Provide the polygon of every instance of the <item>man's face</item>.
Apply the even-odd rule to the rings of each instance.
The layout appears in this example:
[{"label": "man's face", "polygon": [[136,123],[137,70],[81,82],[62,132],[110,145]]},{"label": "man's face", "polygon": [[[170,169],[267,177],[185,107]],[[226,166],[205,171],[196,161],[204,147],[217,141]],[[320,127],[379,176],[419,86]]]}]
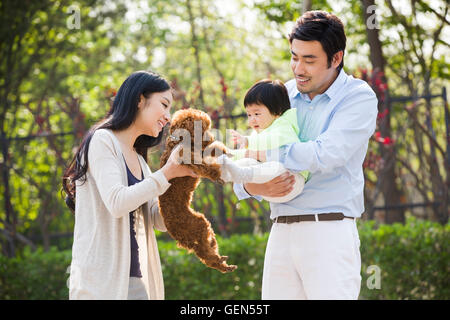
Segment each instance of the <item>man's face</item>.
[{"label": "man's face", "polygon": [[334,81],[337,76],[336,67],[340,64],[342,57],[342,51],[337,53],[332,60],[331,67],[328,68],[327,55],[319,41],[305,41],[293,39],[291,46],[291,67],[295,77],[298,90],[304,94],[308,94],[311,100],[318,94],[324,93]]}]

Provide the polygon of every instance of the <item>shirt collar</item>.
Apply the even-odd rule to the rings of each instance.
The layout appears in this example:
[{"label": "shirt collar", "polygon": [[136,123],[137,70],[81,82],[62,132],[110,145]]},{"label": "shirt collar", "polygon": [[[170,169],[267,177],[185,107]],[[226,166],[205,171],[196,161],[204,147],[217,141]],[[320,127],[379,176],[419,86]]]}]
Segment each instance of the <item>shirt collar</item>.
[{"label": "shirt collar", "polygon": [[[335,80],[326,91],[322,94],[320,95],[326,95],[331,99],[333,99],[340,90],[342,85],[346,82],[345,81],[347,75],[344,71],[342,68],[336,79]],[[297,87],[295,84],[294,87],[290,94],[291,98],[294,99],[298,97],[300,97],[304,100],[310,102],[311,100],[307,94],[303,94],[299,92]]]},{"label": "shirt collar", "polygon": [[290,94],[291,99],[295,99],[300,97],[303,100],[309,102],[311,102],[311,100],[307,94],[300,93],[295,82],[293,89]]},{"label": "shirt collar", "polygon": [[340,71],[340,72],[335,80],[330,86],[324,93],[325,94],[331,99],[333,99],[340,90],[342,86],[345,82],[346,76],[347,76],[343,69],[343,67]]}]

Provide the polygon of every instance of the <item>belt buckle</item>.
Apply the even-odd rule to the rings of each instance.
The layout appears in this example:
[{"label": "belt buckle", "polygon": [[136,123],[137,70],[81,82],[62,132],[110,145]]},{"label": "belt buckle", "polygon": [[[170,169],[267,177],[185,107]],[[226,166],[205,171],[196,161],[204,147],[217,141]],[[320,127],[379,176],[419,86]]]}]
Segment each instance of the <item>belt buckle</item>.
[{"label": "belt buckle", "polygon": [[279,216],[277,217],[273,220],[275,224],[276,223],[288,223],[287,217],[285,216]]}]

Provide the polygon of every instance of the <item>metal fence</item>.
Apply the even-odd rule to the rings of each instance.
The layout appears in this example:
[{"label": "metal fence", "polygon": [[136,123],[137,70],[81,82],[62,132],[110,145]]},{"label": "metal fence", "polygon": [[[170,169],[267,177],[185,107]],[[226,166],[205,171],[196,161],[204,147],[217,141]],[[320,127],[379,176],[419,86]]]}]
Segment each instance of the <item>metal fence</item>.
[{"label": "metal fence", "polygon": [[[269,213],[267,209],[261,206],[257,208],[264,212],[257,217],[233,217],[233,222],[227,218],[226,209],[224,205],[225,199],[224,191],[222,186],[215,186],[216,198],[219,203],[217,216],[211,215],[208,216],[215,228],[221,230],[220,232],[225,235],[228,234],[223,229],[231,223],[260,223],[260,230],[265,231],[269,230],[271,223],[268,217]],[[443,87],[440,94],[431,95],[386,97],[388,105],[395,103],[403,103],[415,101],[422,99],[430,101],[437,98],[442,98],[445,112],[446,140],[446,165],[450,167],[450,150],[449,145],[450,141],[449,128],[449,111],[447,101],[446,87]],[[226,129],[234,129],[246,127],[247,115],[244,113],[236,115],[219,115],[216,113],[211,115],[213,126],[220,133],[223,140],[226,140]],[[58,136],[77,135],[76,131],[68,131],[57,133],[45,133],[37,135],[31,135],[23,137],[0,137],[2,148],[3,159],[7,159],[11,145],[15,141],[23,141],[37,139],[43,139],[52,136]],[[420,203],[406,203],[384,206],[375,206],[370,210],[377,211],[383,211],[387,214],[392,210],[422,208],[427,207],[440,206],[440,202],[422,202]],[[72,233],[61,233],[49,235],[51,239],[59,239],[72,237]],[[10,214],[8,206],[5,204],[6,215],[7,221]],[[37,240],[40,236],[34,236],[30,240]],[[3,172],[9,168],[3,167]],[[4,161],[3,166],[6,166]]]}]

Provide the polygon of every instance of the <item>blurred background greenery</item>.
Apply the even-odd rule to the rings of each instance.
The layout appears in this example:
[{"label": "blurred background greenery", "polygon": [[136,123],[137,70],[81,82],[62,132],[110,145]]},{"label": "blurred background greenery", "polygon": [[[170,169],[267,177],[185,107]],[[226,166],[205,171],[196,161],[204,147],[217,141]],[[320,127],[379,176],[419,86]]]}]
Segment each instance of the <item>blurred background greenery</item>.
[{"label": "blurred background greenery", "polygon": [[[246,91],[253,83],[263,78],[290,80],[288,32],[304,10],[325,10],[337,14],[345,24],[347,39],[345,71],[368,82],[379,96],[378,128],[371,140],[364,165],[366,210],[360,223],[363,278],[361,299],[449,299],[449,263],[448,230],[450,173],[449,120],[446,87],[449,83],[450,35],[449,3],[444,0],[382,0],[322,0],[300,1],[235,0],[49,1],[21,1],[5,0],[0,3],[0,259],[0,299],[66,299],[66,271],[69,264],[74,220],[61,195],[61,176],[86,130],[106,113],[118,87],[129,74],[137,70],[153,70],[168,79],[174,89],[174,111],[187,107],[199,108],[209,113],[224,140],[226,128],[247,130],[242,102]],[[206,214],[223,243],[223,250],[241,269],[232,275],[215,274],[177,248],[167,234],[158,234],[168,299],[259,299],[264,250],[270,225],[268,203],[254,200],[238,201],[230,185],[220,186],[204,180],[194,194],[193,208]],[[366,291],[364,273],[368,265],[379,265],[383,279],[381,289]],[[153,149],[149,161],[152,170],[158,169],[162,145]],[[201,279],[209,271],[211,285]]]}]

